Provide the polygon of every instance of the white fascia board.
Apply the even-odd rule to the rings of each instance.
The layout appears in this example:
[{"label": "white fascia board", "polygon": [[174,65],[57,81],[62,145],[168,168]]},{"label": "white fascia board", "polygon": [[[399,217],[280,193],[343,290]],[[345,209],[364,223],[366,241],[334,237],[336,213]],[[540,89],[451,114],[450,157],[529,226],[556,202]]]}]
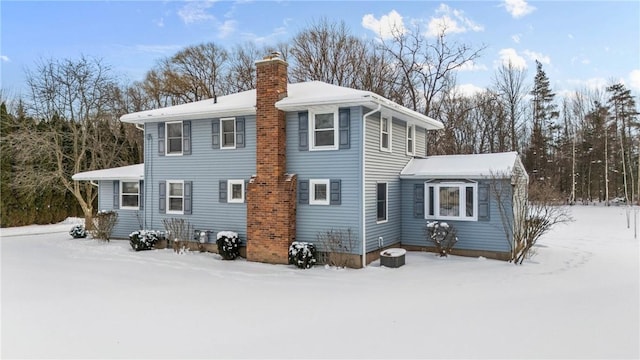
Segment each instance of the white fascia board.
[{"label": "white fascia board", "polygon": [[120,122],[139,124],[168,121],[194,120],[205,119],[209,119],[221,117],[243,116],[256,114],[256,109],[254,105],[249,107],[222,109],[216,109],[216,111],[201,111],[177,113],[163,113],[161,108],[147,114],[137,113],[127,114],[120,117]]}]

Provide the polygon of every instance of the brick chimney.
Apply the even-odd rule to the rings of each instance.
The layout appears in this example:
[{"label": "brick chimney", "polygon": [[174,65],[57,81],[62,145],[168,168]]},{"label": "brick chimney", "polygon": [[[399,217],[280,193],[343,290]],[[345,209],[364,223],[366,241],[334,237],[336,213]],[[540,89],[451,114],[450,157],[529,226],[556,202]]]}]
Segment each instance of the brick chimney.
[{"label": "brick chimney", "polygon": [[296,176],[286,174],[286,124],[285,113],[275,108],[275,103],[287,96],[287,63],[279,57],[279,53],[274,53],[256,62],[257,71],[256,94],[256,163],[257,173],[248,184],[247,193],[247,259],[251,261],[288,264],[288,246],[295,240],[296,226]]}]

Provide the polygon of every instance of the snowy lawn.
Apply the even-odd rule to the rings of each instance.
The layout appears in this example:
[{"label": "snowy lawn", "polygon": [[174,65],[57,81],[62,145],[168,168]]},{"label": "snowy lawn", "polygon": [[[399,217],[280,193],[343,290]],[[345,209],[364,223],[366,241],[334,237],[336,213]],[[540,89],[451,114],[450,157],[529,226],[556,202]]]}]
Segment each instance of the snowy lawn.
[{"label": "snowy lawn", "polygon": [[626,226],[625,207],[572,207],[574,223],[559,226],[539,242],[536,257],[521,266],[494,260],[458,257],[440,258],[431,253],[407,252],[406,265],[396,269],[381,267],[378,261],[361,270],[315,267],[306,271],[289,266],[222,260],[217,254],[197,253],[176,254],[171,250],[132,252],[127,241],[100,242],[89,239],[70,239],[71,222],[56,225],[3,229],[1,243],[2,277],[1,358],[453,358],[639,358],[639,241]]}]

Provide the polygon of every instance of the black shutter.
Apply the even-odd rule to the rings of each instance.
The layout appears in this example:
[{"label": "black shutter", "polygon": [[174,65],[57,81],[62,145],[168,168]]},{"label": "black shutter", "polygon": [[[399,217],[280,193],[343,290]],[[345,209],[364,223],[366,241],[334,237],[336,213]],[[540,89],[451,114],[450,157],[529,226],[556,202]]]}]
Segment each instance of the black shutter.
[{"label": "black shutter", "polygon": [[186,215],[191,215],[192,213],[192,182],[190,181],[184,181],[184,194],[183,192],[184,198],[184,206],[183,213]]},{"label": "black shutter", "polygon": [[161,214],[165,214],[166,212],[166,181],[160,181],[159,184],[159,213]]},{"label": "black shutter", "polygon": [[236,148],[244,148],[245,146],[245,118],[243,117],[239,117],[237,118],[236,119]]},{"label": "black shutter", "polygon": [[220,120],[221,119],[217,118],[212,120],[212,148],[215,149],[219,149],[220,147]]},{"label": "black shutter", "polygon": [[165,124],[164,122],[160,122],[159,124],[158,122],[158,152],[159,156],[164,156],[165,154]]},{"label": "black shutter", "polygon": [[118,209],[120,208],[119,201],[120,196],[119,189],[119,182],[118,180],[114,180],[113,183],[113,207],[114,209]]},{"label": "black shutter", "polygon": [[183,155],[191,155],[191,121],[183,121]]},{"label": "black shutter", "polygon": [[350,149],[350,108],[339,109],[339,149]]},{"label": "black shutter", "polygon": [[299,122],[299,151],[307,151],[309,148],[308,140],[309,138],[309,132],[308,128],[309,123],[308,118],[308,112],[298,112]]},{"label": "black shutter", "polygon": [[424,200],[424,192],[425,184],[414,184],[414,218],[424,218],[424,209],[425,205]]},{"label": "black shutter", "polygon": [[143,210],[144,208],[144,182],[145,181],[141,180],[139,182],[139,210]]},{"label": "black shutter", "polygon": [[341,203],[341,180],[330,180],[330,205],[340,205]]},{"label": "black shutter", "polygon": [[226,203],[228,202],[227,195],[227,180],[220,180],[219,183],[219,202],[222,203]]},{"label": "black shutter", "polygon": [[490,219],[489,205],[490,201],[489,190],[490,189],[489,184],[478,184],[478,221],[489,221]]},{"label": "black shutter", "polygon": [[301,204],[309,204],[309,181],[307,180],[299,180],[298,183],[298,203]]}]

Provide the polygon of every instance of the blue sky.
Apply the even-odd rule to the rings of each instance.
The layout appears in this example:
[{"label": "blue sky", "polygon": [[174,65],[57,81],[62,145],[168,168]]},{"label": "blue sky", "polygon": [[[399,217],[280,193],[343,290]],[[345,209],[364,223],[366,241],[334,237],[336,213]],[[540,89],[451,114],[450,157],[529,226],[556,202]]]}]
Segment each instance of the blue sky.
[{"label": "blue sky", "polygon": [[605,86],[612,81],[621,81],[636,94],[640,94],[640,1],[537,1],[513,0],[491,1],[166,1],[20,1],[4,0],[0,3],[1,21],[0,65],[1,87],[5,93],[14,96],[25,92],[25,69],[34,69],[38,59],[77,59],[81,54],[101,58],[125,81],[141,80],[159,59],[172,55],[187,46],[212,41],[227,48],[250,40],[260,46],[288,40],[312,23],[324,17],[330,20],[345,21],[354,35],[369,39],[384,38],[391,23],[411,31],[417,23],[425,33],[446,22],[451,40],[467,43],[475,47],[486,46],[479,59],[458,74],[458,85],[466,91],[490,85],[497,66],[508,59],[527,70],[527,81],[532,84],[535,73],[535,59],[541,61],[554,90],[560,94],[581,89]]}]

